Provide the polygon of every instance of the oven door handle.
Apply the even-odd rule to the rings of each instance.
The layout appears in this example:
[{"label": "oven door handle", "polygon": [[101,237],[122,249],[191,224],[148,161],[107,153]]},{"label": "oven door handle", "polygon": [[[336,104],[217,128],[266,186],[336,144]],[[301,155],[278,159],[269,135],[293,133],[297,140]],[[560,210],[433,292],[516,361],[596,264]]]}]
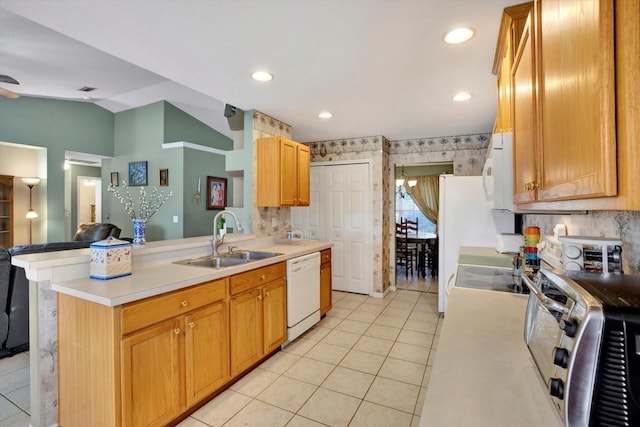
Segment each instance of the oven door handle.
[{"label": "oven door handle", "polygon": [[521,279],[530,290],[536,297],[540,304],[541,304],[548,309],[562,313],[569,313],[569,308],[558,302],[550,298],[545,295],[540,291],[526,274],[522,274]]}]

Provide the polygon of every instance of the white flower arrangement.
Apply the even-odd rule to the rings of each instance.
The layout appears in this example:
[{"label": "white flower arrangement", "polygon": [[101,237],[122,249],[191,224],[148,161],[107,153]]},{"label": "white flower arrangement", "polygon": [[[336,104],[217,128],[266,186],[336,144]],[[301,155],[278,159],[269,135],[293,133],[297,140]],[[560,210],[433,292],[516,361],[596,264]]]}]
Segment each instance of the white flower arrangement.
[{"label": "white flower arrangement", "polygon": [[146,223],[172,195],[172,190],[167,194],[154,187],[148,200],[147,201],[145,187],[141,185],[140,191],[138,207],[137,211],[131,194],[127,182],[123,180],[122,185],[125,191],[124,197],[116,188],[113,184],[109,184],[108,191],[113,193],[115,198],[122,204],[132,220],[139,219],[144,220]]}]

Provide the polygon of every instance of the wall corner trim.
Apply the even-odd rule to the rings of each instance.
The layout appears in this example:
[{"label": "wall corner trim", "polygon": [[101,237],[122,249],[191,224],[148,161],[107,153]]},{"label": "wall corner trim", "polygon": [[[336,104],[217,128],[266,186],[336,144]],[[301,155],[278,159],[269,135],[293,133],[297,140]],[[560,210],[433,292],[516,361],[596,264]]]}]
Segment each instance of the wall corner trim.
[{"label": "wall corner trim", "polygon": [[162,149],[188,148],[191,149],[207,152],[216,154],[225,155],[229,153],[229,151],[218,149],[184,141],[178,141],[176,142],[162,143]]}]

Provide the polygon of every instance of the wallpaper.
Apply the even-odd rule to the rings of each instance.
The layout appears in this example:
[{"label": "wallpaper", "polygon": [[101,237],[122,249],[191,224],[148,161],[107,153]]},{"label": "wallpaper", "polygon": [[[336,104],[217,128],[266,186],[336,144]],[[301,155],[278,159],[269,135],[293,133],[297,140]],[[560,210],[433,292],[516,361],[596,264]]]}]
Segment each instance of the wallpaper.
[{"label": "wallpaper", "polygon": [[586,214],[558,215],[525,215],[524,226],[533,225],[540,227],[541,234],[553,234],[553,229],[556,224],[565,224],[567,231],[567,235],[580,236],[594,236],[621,239],[623,243],[623,270],[625,274],[640,274],[640,211],[593,211]]}]

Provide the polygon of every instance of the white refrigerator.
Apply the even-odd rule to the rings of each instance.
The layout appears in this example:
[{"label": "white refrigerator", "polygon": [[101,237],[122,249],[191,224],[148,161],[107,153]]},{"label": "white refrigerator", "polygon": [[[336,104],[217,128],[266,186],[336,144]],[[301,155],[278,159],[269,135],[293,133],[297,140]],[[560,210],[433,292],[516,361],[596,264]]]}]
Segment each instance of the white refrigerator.
[{"label": "white refrigerator", "polygon": [[467,176],[441,175],[439,181],[439,211],[437,229],[439,247],[438,272],[438,282],[439,311],[445,313],[447,301],[447,287],[454,279],[460,246],[496,247],[496,233],[513,233],[515,226],[514,213],[503,210],[493,210],[493,202],[486,200],[482,182],[482,176]]}]

